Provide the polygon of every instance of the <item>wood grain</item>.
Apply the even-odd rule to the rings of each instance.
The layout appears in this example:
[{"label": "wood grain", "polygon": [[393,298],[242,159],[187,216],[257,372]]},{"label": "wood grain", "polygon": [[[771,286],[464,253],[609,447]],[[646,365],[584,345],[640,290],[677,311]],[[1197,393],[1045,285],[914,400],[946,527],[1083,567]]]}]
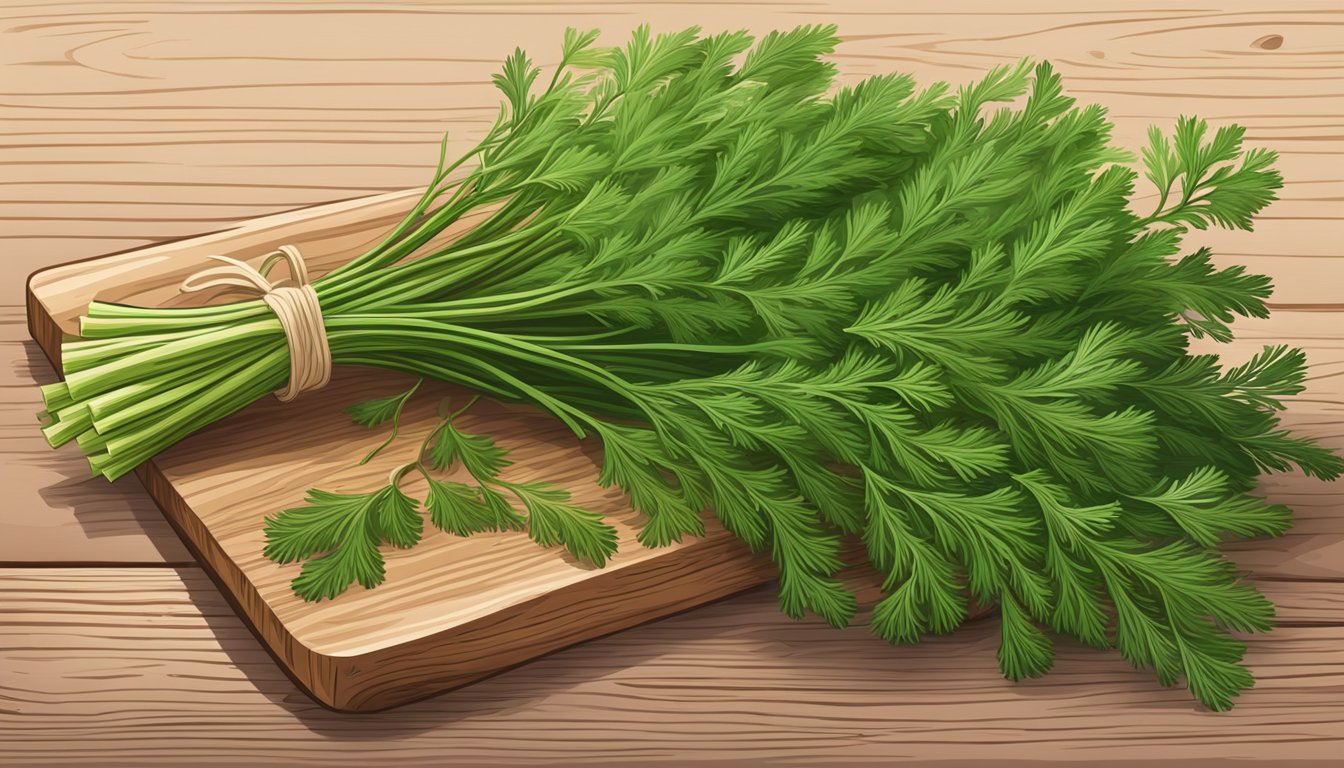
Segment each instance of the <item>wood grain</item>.
[{"label": "wood grain", "polygon": [[[1071,94],[1106,105],[1117,122],[1117,142],[1132,147],[1150,122],[1169,124],[1182,112],[1246,124],[1252,143],[1278,148],[1290,187],[1253,240],[1212,238],[1260,270],[1330,254],[1331,237],[1281,237],[1302,222],[1323,230],[1335,221],[1344,185],[1337,139],[1344,130],[1344,92],[1340,88],[1340,18],[1331,2],[1219,2],[1215,7],[1112,3],[1082,7],[1060,0],[1015,3],[1009,10],[978,3],[852,1],[837,3],[684,3],[576,4],[274,3],[261,7],[246,3],[134,3],[12,6],[0,16],[0,58],[9,76],[0,90],[1,160],[11,162],[1,193],[18,225],[5,233],[23,270],[95,253],[86,238],[116,239],[120,247],[212,229],[221,224],[306,203],[422,184],[441,132],[450,131],[453,150],[463,150],[484,131],[498,101],[488,82],[503,54],[520,44],[545,63],[553,60],[560,31],[566,24],[599,27],[616,41],[642,21],[667,30],[696,23],[709,30],[744,27],[760,31],[803,23],[836,22],[846,42],[835,57],[848,79],[899,68],[927,81],[965,82],[992,65],[1025,56],[1048,57],[1061,69]],[[1321,282],[1281,284],[1282,301],[1326,300]],[[1316,267],[1344,279],[1344,268],[1317,260]],[[1278,48],[1255,45],[1268,34],[1281,36]]]},{"label": "wood grain", "polygon": [[[645,19],[657,27],[766,28],[834,21],[847,41],[836,60],[850,77],[899,68],[921,78],[965,82],[990,65],[1025,55],[1050,58],[1073,94],[1108,106],[1121,144],[1134,147],[1147,123],[1169,125],[1183,112],[1247,126],[1249,142],[1278,149],[1287,186],[1251,234],[1210,236],[1221,264],[1241,263],[1276,277],[1275,318],[1267,325],[1242,324],[1237,356],[1278,339],[1308,346],[1318,396],[1295,403],[1288,419],[1340,446],[1340,346],[1344,179],[1344,55],[1337,2],[1238,0],[1184,4],[1036,0],[1008,5],[972,0],[793,2],[477,3],[316,1],[27,3],[0,1],[0,268],[13,286],[0,296],[0,487],[0,563],[175,563],[188,558],[148,498],[131,483],[89,482],[76,451],[50,452],[33,429],[33,382],[53,376],[23,328],[21,278],[39,267],[223,228],[249,218],[314,203],[406,188],[422,182],[443,130],[460,150],[478,136],[495,109],[486,81],[500,57],[520,43],[546,59],[565,24],[602,27],[614,40]],[[14,764],[406,764],[743,763],[1133,764],[1139,760],[1202,766],[1225,758],[1277,765],[1292,761],[1338,763],[1340,725],[1338,600],[1313,599],[1314,617],[1253,642],[1251,662],[1261,682],[1229,716],[1195,712],[1185,693],[1156,690],[1149,679],[1095,653],[1068,649],[1058,671],[1042,682],[1010,687],[996,678],[992,623],[910,650],[864,649],[865,634],[788,623],[762,591],[581,646],[434,700],[382,715],[350,717],[319,710],[285,681],[199,572],[42,569],[41,579],[72,579],[57,590],[0,572],[0,584],[40,611],[0,611],[0,622],[27,640],[0,643],[0,734]],[[1266,478],[1265,492],[1296,507],[1298,524],[1284,540],[1249,543],[1237,557],[1264,579],[1341,579],[1344,533],[1341,490],[1289,475]]]},{"label": "wood grain", "polygon": [[373,715],[341,715],[315,707],[280,675],[198,570],[109,569],[10,570],[0,588],[0,727],[12,764],[413,766],[658,765],[1057,765],[1218,764],[1224,761],[1335,765],[1344,746],[1344,583],[1274,583],[1267,590],[1280,607],[1280,627],[1252,640],[1249,658],[1258,682],[1228,714],[1202,712],[1182,689],[1163,689],[1113,655],[1062,644],[1055,670],[1045,678],[1012,685],[999,676],[994,659],[996,623],[980,622],[918,646],[893,648],[857,627],[840,632],[813,622],[780,622],[770,590],[761,590],[567,650],[436,699]]}]

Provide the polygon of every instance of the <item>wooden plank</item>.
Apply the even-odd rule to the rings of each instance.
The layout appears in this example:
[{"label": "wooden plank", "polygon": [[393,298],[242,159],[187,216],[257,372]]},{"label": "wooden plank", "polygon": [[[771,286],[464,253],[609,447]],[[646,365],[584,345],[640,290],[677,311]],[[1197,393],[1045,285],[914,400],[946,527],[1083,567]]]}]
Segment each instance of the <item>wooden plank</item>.
[{"label": "wooden plank", "polygon": [[441,131],[449,130],[454,153],[465,149],[485,131],[498,100],[488,81],[503,54],[520,44],[544,63],[553,61],[561,29],[568,24],[601,28],[616,41],[641,22],[666,30],[696,23],[708,30],[744,27],[758,31],[805,23],[836,22],[846,40],[836,57],[846,80],[900,68],[923,81],[967,82],[990,66],[1025,56],[1048,57],[1062,71],[1070,94],[1106,105],[1117,122],[1116,143],[1136,147],[1150,122],[1168,126],[1182,113],[1246,125],[1252,144],[1277,148],[1289,186],[1252,236],[1212,234],[1198,238],[1220,249],[1220,263],[1241,263],[1279,277],[1277,301],[1292,304],[1331,301],[1329,286],[1344,282],[1344,264],[1333,247],[1344,233],[1337,208],[1344,186],[1338,139],[1344,132],[1335,3],[1233,0],[1197,7],[1036,0],[1006,8],[975,2],[851,0],[829,3],[526,3],[457,5],[351,2],[333,4],[214,2],[176,8],[152,1],[0,8],[6,81],[0,89],[0,161],[7,165],[1,189],[8,260],[22,271],[97,254],[158,239],[185,236],[287,207],[424,183]]},{"label": "wooden plank", "polygon": [[[16,3],[0,6],[0,237],[12,286],[0,299],[12,321],[0,331],[3,382],[0,560],[172,560],[183,556],[143,495],[83,482],[77,454],[45,451],[31,431],[35,346],[20,345],[19,277],[36,268],[204,231],[288,207],[407,187],[422,181],[440,131],[449,127],[461,149],[493,112],[493,96],[482,86],[500,54],[516,43],[548,52],[564,24],[602,26],[613,39],[634,24],[773,27],[832,20],[862,53],[839,62],[846,71],[901,69],[962,82],[991,64],[1020,55],[1049,56],[1086,98],[1112,106],[1122,144],[1185,111],[1248,125],[1251,142],[1280,149],[1288,187],[1253,235],[1214,240],[1221,264],[1244,263],[1278,278],[1277,304],[1339,304],[1344,99],[1339,95],[1338,3],[1225,0],[1199,7],[1033,0],[1008,6],[964,0],[798,3],[558,3],[172,2]],[[1262,683],[1226,716],[1197,713],[1185,693],[1154,691],[1152,681],[1092,652],[1069,651],[1044,688],[1000,684],[994,673],[992,626],[972,627],[918,649],[866,649],[864,634],[784,622],[764,591],[591,643],[437,699],[382,715],[353,718],[318,709],[283,678],[200,574],[175,575],[100,569],[56,589],[0,578],[1,631],[0,690],[6,761],[21,764],[353,764],[795,763],[828,765],[915,762],[1037,765],[1048,760],[1129,766],[1140,760],[1201,765],[1221,759],[1338,764],[1340,724],[1338,597],[1301,599],[1296,625],[1254,641],[1251,660]],[[1260,573],[1340,578],[1344,561],[1338,488],[1285,477],[1266,480],[1267,492],[1298,508],[1298,525],[1285,540],[1252,543],[1238,559]],[[1296,404],[1289,421],[1324,430],[1338,446],[1339,403]],[[12,598],[36,609],[18,628]],[[1307,326],[1310,336],[1332,327],[1326,314]],[[1318,375],[1317,386],[1339,381],[1338,369]],[[950,705],[938,692],[961,692]]]},{"label": "wooden plank", "polygon": [[561,652],[453,693],[381,714],[352,717],[317,708],[284,679],[198,570],[100,568],[8,570],[0,588],[0,731],[5,734],[6,759],[16,765],[490,765],[974,765],[1204,765],[1250,759],[1276,765],[1336,764],[1344,744],[1344,583],[1273,583],[1265,587],[1280,608],[1281,626],[1251,640],[1248,662],[1258,681],[1228,714],[1203,712],[1182,689],[1161,689],[1148,673],[1131,670],[1115,655],[1064,643],[1056,669],[1047,677],[1013,685],[998,676],[996,621],[979,622],[918,646],[893,648],[856,626],[840,632],[813,621],[782,620],[768,590],[760,590]]}]

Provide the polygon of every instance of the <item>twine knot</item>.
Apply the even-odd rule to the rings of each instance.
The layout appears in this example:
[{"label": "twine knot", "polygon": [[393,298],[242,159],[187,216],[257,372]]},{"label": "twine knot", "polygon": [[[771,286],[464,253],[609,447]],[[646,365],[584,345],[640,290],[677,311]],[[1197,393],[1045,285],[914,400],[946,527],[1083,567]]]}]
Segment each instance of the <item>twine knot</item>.
[{"label": "twine knot", "polygon": [[[270,307],[279,320],[287,341],[290,361],[290,374],[286,387],[273,393],[284,403],[293,400],[302,392],[323,387],[330,381],[332,362],[318,297],[309,282],[306,264],[295,245],[283,245],[269,253],[259,269],[232,257],[212,255],[206,258],[224,263],[224,266],[206,268],[186,278],[179,289],[185,294],[215,287],[227,286],[253,292]],[[280,261],[286,262],[290,274],[289,285],[275,285],[268,278],[269,271]]]}]

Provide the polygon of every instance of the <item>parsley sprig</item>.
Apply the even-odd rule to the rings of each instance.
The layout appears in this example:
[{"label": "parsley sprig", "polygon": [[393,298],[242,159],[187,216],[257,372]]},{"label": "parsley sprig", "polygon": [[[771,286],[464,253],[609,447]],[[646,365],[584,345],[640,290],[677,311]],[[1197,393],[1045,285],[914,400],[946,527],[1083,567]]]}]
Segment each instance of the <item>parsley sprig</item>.
[{"label": "parsley sprig", "polygon": [[[393,468],[384,487],[365,493],[346,494],[310,489],[304,506],[288,509],[266,520],[264,554],[279,564],[306,561],[292,584],[295,593],[307,600],[333,599],[355,582],[369,589],[383,582],[385,573],[381,544],[407,549],[420,541],[423,534],[421,503],[401,490],[402,479],[414,472],[422,476],[427,486],[423,505],[433,526],[460,537],[487,531],[526,530],[534,542],[544,547],[563,545],[575,557],[601,567],[616,551],[616,530],[602,521],[600,516],[571,504],[568,491],[542,482],[509,482],[499,475],[509,464],[507,451],[498,447],[490,437],[462,432],[454,422],[479,399],[474,397],[461,407],[450,412],[441,403],[440,420],[422,441],[416,460]],[[393,441],[403,407],[423,383],[419,379],[410,389],[396,395],[363,402],[346,409],[356,423],[373,428],[392,421],[392,433],[360,463],[366,463]],[[475,482],[469,483],[444,479],[441,474],[459,464]],[[509,495],[523,507],[520,514]]]},{"label": "parsley sprig", "polygon": [[[1282,399],[1301,392],[1307,364],[1301,351],[1274,345],[1236,368],[1187,350],[1189,336],[1231,341],[1235,318],[1268,316],[1269,278],[1215,265],[1208,250],[1181,253],[1188,229],[1247,229],[1282,184],[1270,150],[1243,147],[1243,129],[1181,117],[1171,137],[1154,127],[1138,170],[1113,146],[1104,108],[1074,103],[1049,63],[1017,62],[956,89],[891,73],[836,88],[832,26],[767,34],[637,31],[624,47],[598,48],[596,33],[568,32],[550,77],[517,50],[493,80],[503,96],[498,118],[462,159],[440,163],[413,211],[374,248],[316,281],[333,359],[453,382],[493,398],[536,405],[603,450],[600,482],[623,490],[646,520],[638,541],[653,547],[703,533],[703,511],[778,564],[780,608],[791,617],[811,612],[840,627],[854,619],[857,601],[838,579],[843,535],[857,535],[886,585],[868,623],[892,643],[954,630],[971,600],[1001,609],[1000,667],[1014,680],[1046,672],[1055,635],[1109,648],[1219,710],[1251,683],[1236,633],[1268,630],[1273,608],[1216,550],[1228,538],[1281,534],[1289,511],[1251,495],[1260,472],[1294,469],[1332,480],[1344,470],[1341,458],[1280,426]],[[278,388],[288,371],[282,332],[266,306],[256,301],[196,309],[143,309],[94,302],[62,357],[67,380],[45,389],[53,445],[75,438],[97,472],[114,479],[172,442]],[[615,548],[611,529],[552,486],[508,481],[505,455],[488,437],[462,432],[447,412],[415,458],[369,494],[310,493],[307,504],[269,520],[267,554],[281,562],[304,561],[294,588],[312,600],[383,580],[382,546],[412,546],[424,532],[420,503],[400,489],[410,472],[424,475],[430,524],[456,535],[526,528],[534,539],[600,565]],[[352,408],[357,421],[396,426],[409,393]],[[431,244],[446,227],[477,211],[481,222],[451,242]],[[1156,189],[1152,213],[1134,214],[1129,203],[1142,180]],[[471,483],[443,479],[446,466],[462,465]]]}]

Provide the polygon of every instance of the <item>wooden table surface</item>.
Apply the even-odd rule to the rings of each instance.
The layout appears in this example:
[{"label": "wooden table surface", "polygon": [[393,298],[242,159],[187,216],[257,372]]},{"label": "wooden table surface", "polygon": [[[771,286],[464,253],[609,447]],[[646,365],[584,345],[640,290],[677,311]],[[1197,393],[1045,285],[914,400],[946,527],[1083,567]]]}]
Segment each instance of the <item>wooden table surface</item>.
[{"label": "wooden table surface", "polygon": [[1247,125],[1249,142],[1278,149],[1287,187],[1250,235],[1202,234],[1224,264],[1241,263],[1275,277],[1272,320],[1238,323],[1239,339],[1221,351],[1239,363],[1266,342],[1304,346],[1312,366],[1308,391],[1293,401],[1285,422],[1344,450],[1344,13],[1337,2],[1076,3],[1069,0],[869,2],[247,2],[0,2],[0,347],[0,765],[479,765],[658,764],[1078,763],[1130,765],[1140,760],[1200,764],[1227,757],[1270,763],[1339,761],[1344,752],[1344,483],[1325,484],[1292,474],[1266,478],[1264,493],[1297,509],[1297,525],[1284,539],[1239,545],[1236,557],[1280,607],[1280,627],[1251,641],[1248,662],[1259,682],[1229,714],[1211,714],[1111,655],[1062,643],[1056,670],[1044,679],[1011,685],[997,675],[993,618],[915,647],[891,648],[858,627],[844,632],[779,616],[768,588],[564,651],[445,696],[377,715],[339,715],[317,707],[285,678],[190,559],[136,481],[92,480],[77,449],[50,451],[37,431],[38,390],[55,375],[27,334],[22,307],[24,278],[39,267],[216,229],[262,214],[424,182],[443,130],[459,151],[481,134],[495,108],[487,77],[516,44],[551,63],[563,26],[600,27],[615,41],[637,26],[766,29],[835,21],[846,41],[836,60],[851,77],[900,68],[921,78],[965,82],[992,65],[1027,55],[1052,59],[1073,95],[1109,106],[1120,143],[1134,147],[1151,121],[1169,127],[1180,113]]}]

